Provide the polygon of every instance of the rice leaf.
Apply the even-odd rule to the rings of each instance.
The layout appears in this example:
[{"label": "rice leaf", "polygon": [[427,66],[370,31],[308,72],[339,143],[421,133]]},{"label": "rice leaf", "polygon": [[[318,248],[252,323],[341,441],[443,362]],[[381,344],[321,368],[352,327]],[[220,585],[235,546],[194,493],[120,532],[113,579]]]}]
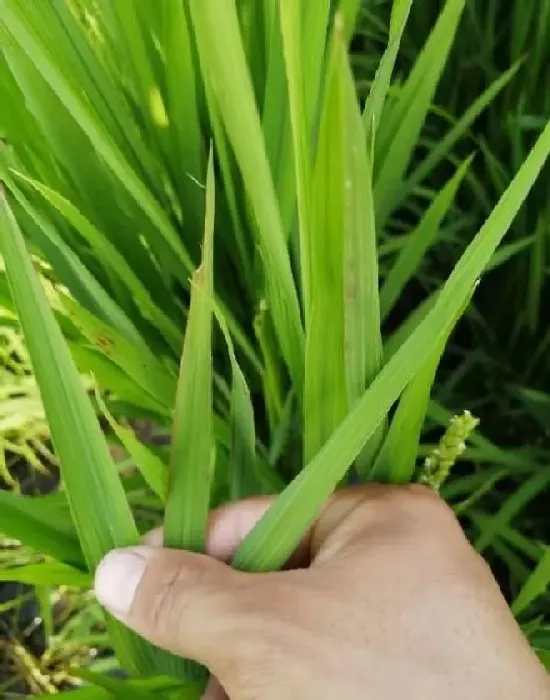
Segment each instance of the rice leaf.
[{"label": "rice leaf", "polygon": [[302,289],[306,319],[309,312],[310,260],[309,256],[310,234],[311,162],[310,158],[311,148],[309,136],[310,128],[305,102],[302,62],[302,41],[303,35],[301,23],[302,19],[301,4],[292,0],[281,0],[279,7],[282,41],[288,87],[293,150],[299,226],[299,234],[300,266]]},{"label": "rice leaf", "polygon": [[376,134],[388,92],[403,34],[410,12],[413,0],[394,0],[392,7],[388,45],[382,57],[369,92],[365,105],[363,115],[366,135]]},{"label": "rice leaf", "polygon": [[445,5],[422,51],[417,58],[410,76],[401,90],[397,100],[388,104],[388,111],[381,121],[376,145],[375,170],[375,199],[377,207],[377,226],[382,227],[396,204],[406,171],[429,109],[455,35],[465,4],[465,0],[447,0]]},{"label": "rice leaf", "polygon": [[[169,118],[171,137],[168,142],[172,153],[167,153],[173,160],[174,177],[179,184],[181,202],[195,202],[199,191],[192,179],[200,182],[204,181],[204,170],[206,159],[206,154],[201,133],[198,76],[192,51],[192,43],[189,25],[184,5],[180,3],[164,3],[162,7],[164,14],[165,42],[166,52],[164,68],[166,72],[166,107]],[[198,212],[204,209],[204,193],[192,208],[199,207]],[[185,123],[185,129],[180,128]]]},{"label": "rice leaf", "polygon": [[[344,309],[345,331],[344,356],[348,399],[350,407],[359,399],[381,369],[383,358],[383,347],[381,331],[379,293],[379,280],[375,210],[372,182],[371,146],[368,142],[356,95],[354,80],[348,60],[341,61],[341,77],[343,89],[344,129],[342,134],[345,164],[344,168],[344,278]],[[373,460],[379,449],[385,430],[383,423],[365,446],[356,464],[359,474],[364,476],[372,466]]]},{"label": "rice leaf", "polygon": [[231,365],[232,379],[230,417],[231,441],[229,459],[230,489],[230,499],[236,500],[263,493],[263,485],[258,475],[258,461],[256,453],[256,439],[254,417],[254,411],[248,386],[244,375],[238,363],[234,347],[225,320],[218,311],[216,317],[227,346]]},{"label": "rice leaf", "polygon": [[115,177],[137,204],[168,245],[185,270],[190,271],[192,267],[192,262],[187,252],[161,207],[127,161],[114,140],[109,137],[104,127],[60,70],[58,65],[53,61],[48,51],[31,26],[32,17],[26,16],[19,0],[10,0],[3,3],[2,22],[11,38],[27,56],[64,105],[66,109],[84,132],[97,152],[105,162]]},{"label": "rice leaf", "polygon": [[166,546],[204,552],[210,504],[210,495],[215,449],[212,420],[212,334],[213,256],[215,213],[215,185],[213,156],[211,153],[207,178],[205,230],[201,267],[194,274],[192,285],[192,294],[181,362],[181,367],[177,390],[170,459],[170,483],[165,513],[164,540]]},{"label": "rice leaf", "polygon": [[252,256],[250,250],[250,243],[247,239],[244,218],[239,206],[239,183],[235,175],[234,160],[230,151],[230,147],[221,120],[216,102],[211,94],[212,90],[207,90],[207,98],[218,161],[230,215],[235,232],[236,245],[238,250],[238,262],[240,271],[250,294],[254,287]]},{"label": "rice leaf", "polygon": [[168,468],[161,459],[137,438],[133,430],[118,423],[107,407],[99,392],[96,390],[96,400],[103,415],[111,428],[120,441],[147,484],[156,495],[164,502],[168,491]]},{"label": "rice leaf", "polygon": [[143,105],[147,104],[151,89],[155,83],[153,72],[153,66],[148,53],[148,43],[143,31],[143,22],[149,21],[151,27],[155,27],[155,21],[159,16],[159,12],[153,14],[151,6],[145,6],[140,12],[136,12],[131,0],[119,0],[113,7],[113,19],[116,24],[117,32],[117,40],[121,43],[124,54],[125,61],[131,71],[132,79],[132,85],[138,101]]},{"label": "rice leaf", "polygon": [[344,274],[345,344],[345,361],[349,399],[351,405],[358,399],[382,367],[383,353],[380,318],[379,283],[375,210],[372,187],[372,167],[366,135],[356,96],[354,81],[348,61],[343,54],[340,69],[343,95],[344,125],[342,140],[344,151],[344,221],[345,241]]},{"label": "rice leaf", "polygon": [[[59,177],[60,170],[70,173],[73,195],[84,207],[91,208],[96,201],[106,201],[113,182],[111,174],[89,146],[89,140],[20,46],[11,38],[4,25],[0,24],[2,35],[2,50],[11,74],[20,92],[11,103],[14,107],[18,104],[17,119],[19,123],[33,115],[27,131],[26,144],[33,144],[31,159],[23,157],[24,162],[31,168],[35,176],[42,181],[65,185],[65,180]],[[96,211],[96,215],[107,228],[120,216],[119,198],[109,207]],[[41,25],[43,30],[51,13],[50,3],[40,6]],[[20,153],[19,129],[13,125],[10,135]],[[9,166],[22,169],[18,162],[12,161]],[[60,46],[53,39],[50,46]],[[28,16],[26,22],[34,23]],[[18,10],[25,6],[20,4]]]},{"label": "rice leaf", "polygon": [[13,492],[0,490],[0,531],[7,537],[21,541],[25,545],[82,570],[86,568],[83,554],[67,508],[59,509],[49,496],[45,497],[28,497]]},{"label": "rice leaf", "polygon": [[236,362],[232,361],[233,380],[232,385],[231,408],[231,423],[232,433],[230,459],[230,472],[232,479],[230,490],[230,498],[236,500],[263,493],[263,485],[257,476],[255,433],[253,408],[246,380],[242,371]]},{"label": "rice leaf", "polygon": [[346,153],[343,135],[345,126],[344,80],[343,67],[347,59],[341,23],[335,29],[319,131],[318,144],[312,188],[312,230],[316,235],[308,241],[310,268],[310,308],[307,321],[304,396],[304,454],[306,462],[312,458],[345,415],[348,403],[345,366],[344,263],[344,234],[346,207],[345,179],[346,169]]},{"label": "rice leaf", "polygon": [[535,238],[534,236],[527,236],[517,241],[514,241],[506,245],[503,245],[494,255],[488,268],[490,270],[495,269],[507,263],[508,261],[528,248],[532,245]]},{"label": "rice leaf", "polygon": [[370,387],[320,450],[286,489],[237,550],[234,563],[237,568],[248,570],[273,570],[283,565],[332,492],[407,384],[419,370],[428,354],[433,353],[466,302],[473,286],[488,264],[515,217],[550,153],[550,121],[537,141],[526,160],[488,219],[460,259],[427,315],[387,363]]},{"label": "rice leaf", "polygon": [[0,581],[14,581],[33,586],[72,586],[76,587],[87,588],[92,585],[92,576],[66,564],[55,562],[41,562],[43,563],[30,564],[4,569],[0,569]]},{"label": "rice leaf", "polygon": [[52,189],[20,173],[13,173],[28,184],[65,217],[74,228],[89,244],[94,252],[106,267],[112,269],[113,273],[126,285],[129,291],[134,297],[144,318],[154,323],[163,334],[166,339],[170,340],[172,347],[179,348],[181,344],[181,336],[172,320],[167,317],[154,301],[146,288],[124,257],[106,236],[99,231],[91,222],[86,219],[74,205]]},{"label": "rice leaf", "polygon": [[422,301],[409,315],[401,325],[385,342],[384,348],[386,360],[390,359],[426,316],[435,303],[438,293],[438,289]]},{"label": "rice leaf", "polygon": [[139,344],[131,343],[114,329],[101,321],[69,297],[60,295],[60,301],[68,317],[81,332],[92,347],[117,365],[140,387],[157,402],[169,407],[173,406],[173,399],[175,394],[176,382],[175,376],[166,368],[144,344],[141,338]]},{"label": "rice leaf", "polygon": [[270,165],[275,191],[281,214],[281,218],[285,237],[289,239],[294,223],[296,200],[296,185],[294,175],[295,159],[293,148],[290,115],[290,98],[281,100],[281,95],[288,95],[288,82],[286,74],[280,16],[281,4],[270,0],[266,9],[267,22],[266,35],[267,49],[264,97],[261,107],[262,128],[267,158]]},{"label": "rice leaf", "polygon": [[[22,235],[10,209],[4,193],[0,188],[0,239],[8,278],[39,387],[61,469],[71,511],[88,569],[92,572],[105,554],[115,548],[137,544],[139,540],[138,532],[120,480],[92,406],[29,258]],[[118,622],[108,618],[107,622],[112,642],[122,665],[131,672],[154,672],[167,656],[157,651]]]},{"label": "rice leaf", "polygon": [[266,302],[263,298],[259,303],[259,308],[254,320],[254,331],[262,352],[264,367],[262,374],[263,392],[269,424],[271,428],[279,424],[283,408],[283,396],[282,379],[283,369],[279,360],[278,350],[270,312]]},{"label": "rice leaf", "polygon": [[[152,168],[151,154],[146,149],[123,96],[114,84],[108,71],[90,45],[83,27],[65,0],[53,0],[47,5],[40,7],[40,25],[47,45],[56,47],[55,53],[58,61],[63,65],[71,65],[70,77],[74,85],[78,85],[81,91],[85,92],[89,101],[94,107],[100,119],[116,137],[117,141],[122,144],[124,152],[131,158],[137,160],[146,168]],[[32,12],[27,15],[28,21],[32,21],[36,16]]]},{"label": "rice leaf", "polygon": [[550,582],[550,547],[545,546],[541,557],[537,565],[523,585],[512,604],[512,612],[517,616],[521,615],[538,597],[547,593]]},{"label": "rice leaf", "polygon": [[541,470],[536,472],[528,479],[523,482],[505,502],[504,504],[496,514],[487,520],[481,533],[474,543],[476,549],[480,552],[485,551],[498,537],[501,526],[508,526],[511,520],[515,517],[534,499],[548,487],[550,483],[550,470]]},{"label": "rice leaf", "polygon": [[112,392],[117,400],[143,409],[148,413],[165,418],[171,417],[172,407],[154,398],[133,381],[127,373],[118,365],[103,354],[95,350],[88,345],[82,345],[77,342],[70,342],[71,354],[80,373],[93,375],[103,390]]},{"label": "rice leaf", "polygon": [[211,85],[226,130],[245,183],[257,223],[259,241],[267,284],[268,300],[282,353],[297,386],[302,385],[303,369],[303,334],[298,297],[294,283],[281,217],[271,175],[240,31],[234,0],[192,0],[189,5],[204,77]]},{"label": "rice leaf", "polygon": [[133,342],[140,342],[140,337],[134,325],[96,280],[75,252],[63,241],[55,227],[30,201],[13,181],[8,180],[7,184],[16,201],[22,208],[37,227],[33,230],[35,240],[42,251],[46,251],[51,259],[55,260],[59,281],[75,291],[75,296],[82,303],[93,310],[96,314],[106,322],[112,325]]},{"label": "rice leaf", "polygon": [[288,394],[282,408],[280,421],[274,428],[272,432],[273,435],[269,449],[268,456],[268,461],[271,466],[275,467],[284,454],[285,446],[289,443],[292,431],[296,409],[294,392],[292,389]]},{"label": "rice leaf", "polygon": [[[132,540],[136,530],[121,485],[114,471],[108,449],[81,381],[27,255],[21,234],[2,194],[0,214],[2,245],[8,277],[38,381],[56,448],[63,466],[63,473],[70,498],[79,499],[78,510],[73,504],[71,508],[88,563],[92,568],[108,550],[105,546],[113,538],[100,527],[90,528],[99,511],[109,512],[112,529],[122,539]],[[79,494],[84,495],[86,479],[94,486],[97,482],[106,492],[98,491],[95,508],[89,498],[89,492],[97,489],[90,488],[80,504]],[[58,397],[60,390],[64,396],[65,407],[61,412]],[[83,520],[84,512],[88,517]],[[78,467],[78,473],[73,472]]]},{"label": "rice leaf", "polygon": [[338,11],[342,19],[345,32],[345,37],[347,42],[351,41],[352,38],[355,31],[358,17],[361,7],[361,0],[340,0],[339,4]]},{"label": "rice leaf", "polygon": [[454,175],[437,195],[416,228],[409,235],[406,243],[401,249],[398,257],[384,281],[380,294],[381,319],[386,319],[408,282],[414,277],[424,258],[426,253],[435,242],[444,219],[453,205],[457,191],[472,161],[472,157],[465,160]]},{"label": "rice leaf", "polygon": [[88,669],[74,669],[74,676],[83,680],[87,683],[94,685],[66,693],[68,700],[109,700],[113,698],[134,698],[138,700],[157,698],[168,700],[197,700],[200,695],[200,685],[164,677],[147,678],[133,680],[117,678],[113,675],[107,676]]},{"label": "rice leaf", "polygon": [[403,197],[426,178],[453,148],[460,138],[464,135],[479,116],[495,99],[499,94],[510,82],[517,73],[523,62],[518,61],[496,79],[489,86],[468,108],[444,138],[435,143],[427,155],[408,178],[402,194]]},{"label": "rice leaf", "polygon": [[[290,113],[290,100],[295,101],[296,95],[288,94],[288,100],[281,100],[281,95],[289,92],[289,79],[285,62],[281,22],[286,20],[280,16],[281,4],[272,1],[269,7],[269,51],[262,119],[266,149],[271,167],[286,238],[293,232],[297,191],[297,184],[295,178],[296,156],[294,152]],[[286,8],[285,13],[300,11],[298,25],[291,28],[293,39],[293,52],[299,49],[298,63],[300,75],[293,74],[289,78],[295,83],[301,83],[303,91],[299,97],[307,134],[313,134],[317,127],[320,94],[322,90],[326,40],[330,13],[330,0],[304,0]],[[307,292],[302,278],[302,295],[307,299]],[[299,37],[295,30],[300,29]]]},{"label": "rice leaf", "polygon": [[87,682],[92,683],[106,690],[113,699],[118,700],[147,700],[152,700],[155,696],[151,691],[135,686],[130,685],[127,680],[114,677],[104,674],[99,674],[92,672],[85,668],[78,668],[73,672],[76,678],[79,678]]},{"label": "rice leaf", "polygon": [[406,388],[400,399],[384,443],[369,477],[371,481],[399,484],[409,483],[413,478],[420,445],[421,432],[428,411],[431,390],[439,364],[449,337],[458,321],[469,304],[474,291],[475,285],[453,323],[449,325],[448,331],[441,339],[439,343],[427,358]]},{"label": "rice leaf", "polygon": [[333,4],[332,0],[304,0],[300,3],[302,11],[301,25],[302,31],[302,37],[301,41],[303,60],[305,108],[309,129],[314,131],[317,127],[320,104],[320,97],[324,88],[327,53],[327,38],[329,30]]}]

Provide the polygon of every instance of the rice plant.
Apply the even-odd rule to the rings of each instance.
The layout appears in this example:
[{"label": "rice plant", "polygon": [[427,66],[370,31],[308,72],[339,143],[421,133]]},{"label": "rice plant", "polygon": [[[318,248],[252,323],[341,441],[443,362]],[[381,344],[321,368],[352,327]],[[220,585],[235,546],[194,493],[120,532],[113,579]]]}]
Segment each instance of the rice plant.
[{"label": "rice plant", "polygon": [[[454,129],[468,117],[468,131],[454,149],[452,158],[462,158],[473,148],[479,153],[470,172],[468,211],[476,223],[484,221],[495,197],[502,194],[545,124],[550,113],[550,100],[546,91],[539,88],[545,82],[550,52],[550,3],[546,0],[540,2],[510,3],[505,0],[467,0],[463,19],[437,93],[437,107],[430,116],[421,147],[428,154],[454,122]],[[480,295],[477,307],[490,324],[477,329],[478,338],[489,350],[496,363],[512,366],[516,382],[539,388],[547,386],[549,371],[548,358],[549,338],[545,301],[548,295],[550,230],[548,226],[547,190],[550,171],[547,167],[513,224],[510,233],[510,240],[516,243],[517,254],[491,279],[491,290]],[[439,3],[431,0],[413,3],[410,20],[404,33],[400,69],[406,71],[415,61],[439,11]],[[376,6],[376,12],[362,13],[361,24],[365,36],[371,37],[388,23],[392,3],[383,1]],[[371,72],[360,64],[357,69],[361,76]],[[484,103],[483,113],[471,107]],[[420,164],[420,172],[426,174],[425,166]],[[523,337],[529,337],[529,344],[523,342]]]},{"label": "rice plant", "polygon": [[[360,3],[323,0],[190,0],[159,3],[127,0],[54,0],[31,8],[25,0],[3,0],[0,21],[0,127],[2,131],[0,237],[7,279],[39,385],[63,479],[63,490],[43,498],[0,493],[0,530],[48,557],[39,564],[12,570],[12,575],[41,585],[85,583],[106,551],[140,541],[142,505],[164,517],[166,546],[203,550],[209,508],[223,501],[256,493],[280,493],[273,506],[237,550],[233,565],[244,570],[273,570],[282,566],[333,490],[346,479],[405,483],[415,478],[422,427],[430,406],[430,391],[447,340],[468,305],[484,272],[515,252],[501,243],[550,153],[550,125],[546,125],[499,200],[469,242],[448,278],[418,301],[401,324],[390,323],[394,309],[429,249],[455,233],[454,200],[472,165],[467,155],[436,189],[424,185],[469,125],[467,119],[418,165],[416,149],[465,8],[465,0],[446,0],[410,72],[400,83],[391,80],[413,0],[394,0],[387,44],[364,99],[357,93],[349,53]],[[74,673],[98,687],[78,691],[82,697],[200,697],[204,672],[153,647],[108,617],[105,624],[118,661],[131,678],[124,681],[82,670]],[[169,454],[143,443],[121,420],[130,417],[145,418],[172,436]],[[97,417],[110,425],[140,473],[118,472]],[[35,266],[46,262],[56,289],[48,299]],[[92,402],[79,373],[92,374],[102,393]],[[491,93],[474,107],[479,111],[490,102]]]},{"label": "rice plant", "polygon": [[[545,514],[549,486],[548,467],[550,415],[548,411],[548,281],[548,163],[510,229],[508,253],[484,280],[446,356],[444,371],[439,373],[437,399],[456,411],[468,406],[482,418],[483,433],[505,449],[507,454],[489,456],[485,451],[469,450],[469,467],[461,465],[454,481],[443,490],[462,515],[472,538],[498,571],[502,585],[512,601],[520,594],[534,567],[539,569],[534,579],[539,590],[535,603],[522,609],[521,619],[548,615],[548,597],[542,593],[549,581],[539,564],[550,535]],[[547,93],[538,87],[544,83],[548,61],[548,2],[467,1],[450,56],[436,92],[435,103],[426,120],[415,158],[418,174],[427,175],[426,167],[443,148],[448,154],[423,182],[423,187],[436,188],[450,168],[474,150],[476,154],[454,205],[459,210],[450,236],[427,255],[417,275],[406,291],[415,298],[418,288],[436,289],[469,240],[471,227],[481,224],[542,130],[550,113]],[[359,31],[354,44],[354,63],[360,89],[364,90],[372,69],[366,59],[377,51],[387,31],[391,3],[382,1],[362,12]],[[396,73],[405,77],[418,56],[440,8],[439,3],[424,0],[413,3],[410,19],[405,28]],[[449,419],[434,410],[438,422]]]}]

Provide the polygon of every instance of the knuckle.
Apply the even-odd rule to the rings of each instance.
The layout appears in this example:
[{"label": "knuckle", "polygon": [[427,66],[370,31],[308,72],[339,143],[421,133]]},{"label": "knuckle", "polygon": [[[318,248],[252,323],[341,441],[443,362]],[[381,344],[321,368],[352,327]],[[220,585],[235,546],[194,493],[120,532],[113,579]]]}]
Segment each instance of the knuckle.
[{"label": "knuckle", "polygon": [[192,611],[199,606],[211,587],[211,574],[208,560],[195,560],[187,554],[184,563],[180,557],[180,553],[164,550],[157,555],[148,569],[140,592],[139,615],[148,631],[154,638],[163,639],[177,635],[180,624],[189,618]]},{"label": "knuckle", "polygon": [[[417,548],[423,541],[427,544],[433,540],[447,541],[456,536],[464,537],[461,527],[453,511],[443,499],[436,493],[420,485],[413,484],[408,486],[390,487],[380,494],[377,505],[376,521],[392,541],[397,539],[404,548],[411,547]],[[369,508],[369,504],[365,502],[364,509]]]},{"label": "knuckle", "polygon": [[172,566],[165,571],[157,582],[155,593],[150,600],[149,609],[150,622],[153,630],[163,632],[176,621],[184,617],[187,609],[192,603],[194,596],[193,592],[201,583],[202,573],[200,569],[196,568]]},{"label": "knuckle", "polygon": [[443,500],[439,494],[428,488],[419,484],[411,484],[401,488],[396,498],[398,498],[400,507],[417,519],[425,522],[429,522],[433,527],[433,522],[456,522],[456,518],[450,506]]},{"label": "knuckle", "polygon": [[382,524],[385,522],[393,526],[397,523],[407,522],[411,517],[418,519],[437,509],[439,497],[422,488],[418,490],[415,486],[405,485],[401,486],[385,486],[378,490],[374,499],[366,499],[358,509],[360,513],[369,514]]},{"label": "knuckle", "polygon": [[399,488],[397,495],[400,499],[402,503],[412,509],[422,509],[429,505],[436,505],[441,503],[442,501],[439,495],[432,490],[420,484],[413,484],[415,483],[405,485]]}]

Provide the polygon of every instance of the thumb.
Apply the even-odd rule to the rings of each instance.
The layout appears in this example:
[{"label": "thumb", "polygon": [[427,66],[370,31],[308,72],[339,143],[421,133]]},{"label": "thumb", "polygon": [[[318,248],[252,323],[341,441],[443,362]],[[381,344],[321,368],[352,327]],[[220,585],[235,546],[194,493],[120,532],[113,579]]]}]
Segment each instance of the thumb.
[{"label": "thumb", "polygon": [[174,653],[197,661],[215,671],[233,661],[227,657],[238,653],[236,630],[243,624],[242,620],[246,613],[246,606],[241,602],[244,579],[252,575],[238,572],[218,561],[204,555],[175,550],[139,546],[109,553],[98,566],[95,579],[95,591],[97,599],[111,614],[154,644]]}]

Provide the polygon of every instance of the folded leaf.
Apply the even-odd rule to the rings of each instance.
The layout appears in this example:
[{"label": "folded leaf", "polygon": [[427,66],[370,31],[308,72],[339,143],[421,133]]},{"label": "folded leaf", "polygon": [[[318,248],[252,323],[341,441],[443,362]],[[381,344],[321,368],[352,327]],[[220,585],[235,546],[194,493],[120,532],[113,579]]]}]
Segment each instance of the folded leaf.
[{"label": "folded leaf", "polygon": [[215,186],[213,157],[211,154],[207,177],[205,231],[202,264],[193,277],[190,307],[181,362],[180,376],[178,381],[170,458],[170,482],[165,514],[164,541],[166,546],[204,552],[210,505],[210,491],[213,472],[213,456],[215,452],[212,417],[212,310],[213,288],[213,244],[215,217]]},{"label": "folded leaf", "polygon": [[233,501],[259,494],[264,492],[266,485],[260,474],[260,463],[256,453],[256,438],[254,416],[254,410],[247,382],[238,362],[226,322],[221,313],[216,312],[216,317],[225,339],[230,359],[232,374],[232,380],[230,414],[230,421],[231,439],[229,461],[230,487],[230,496]]}]

